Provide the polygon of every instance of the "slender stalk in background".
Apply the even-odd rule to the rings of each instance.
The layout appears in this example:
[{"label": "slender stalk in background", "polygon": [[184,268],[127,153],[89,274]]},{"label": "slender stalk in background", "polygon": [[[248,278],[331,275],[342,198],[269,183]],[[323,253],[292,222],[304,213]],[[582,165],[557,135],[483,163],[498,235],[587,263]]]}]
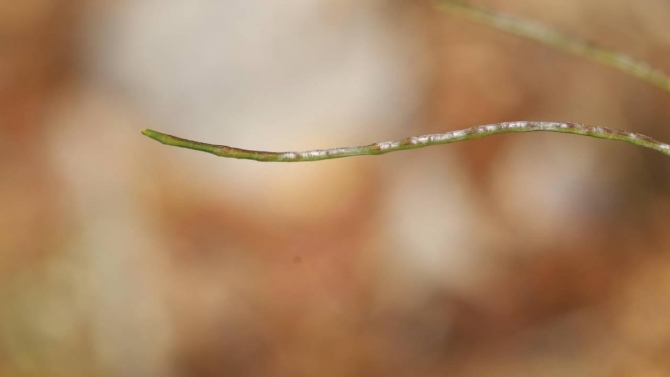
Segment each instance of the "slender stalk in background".
[{"label": "slender stalk in background", "polygon": [[670,77],[663,72],[650,66],[645,62],[636,59],[626,54],[599,46],[559,32],[540,23],[515,17],[485,8],[478,7],[456,0],[439,0],[440,9],[476,22],[484,24],[505,32],[544,44],[550,47],[577,55],[618,69],[629,75],[650,83],[670,93]]},{"label": "slender stalk in background", "polygon": [[362,146],[347,147],[296,152],[272,152],[248,150],[221,145],[215,145],[185,139],[151,130],[143,130],[143,134],[164,144],[201,151],[228,158],[246,159],[265,162],[292,162],[315,161],[355,156],[384,154],[397,151],[477,139],[496,134],[543,131],[582,135],[603,139],[623,141],[639,146],[649,148],[670,156],[670,145],[658,141],[645,135],[606,128],[589,126],[577,123],[555,122],[516,121],[485,125],[438,134],[411,137],[396,141],[380,142]]}]

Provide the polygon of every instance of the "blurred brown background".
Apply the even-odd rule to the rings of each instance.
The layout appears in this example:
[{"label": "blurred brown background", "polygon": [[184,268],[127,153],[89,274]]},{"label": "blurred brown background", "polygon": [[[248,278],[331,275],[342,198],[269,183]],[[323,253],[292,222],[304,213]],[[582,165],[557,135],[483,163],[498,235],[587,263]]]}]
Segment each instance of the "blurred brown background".
[{"label": "blurred brown background", "polygon": [[[140,135],[140,129],[151,128],[195,139],[255,149],[294,150],[359,144],[501,121],[529,119],[575,121],[645,133],[669,141],[670,95],[614,70],[438,12],[431,1],[386,0],[218,1],[168,1],[4,0],[0,2],[0,376],[670,376],[670,232],[670,162],[660,154],[626,145],[557,134],[511,135],[384,156],[284,165],[220,159],[196,152],[164,147]],[[560,30],[622,50],[670,72],[670,3],[663,0],[482,0],[475,3],[548,24]]]}]

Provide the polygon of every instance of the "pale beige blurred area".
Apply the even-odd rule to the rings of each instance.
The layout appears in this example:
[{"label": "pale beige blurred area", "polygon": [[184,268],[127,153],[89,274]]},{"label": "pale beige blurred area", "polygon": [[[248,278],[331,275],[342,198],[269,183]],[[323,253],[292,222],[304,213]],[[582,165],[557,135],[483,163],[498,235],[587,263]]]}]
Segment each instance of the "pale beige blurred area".
[{"label": "pale beige blurred area", "polygon": [[[641,132],[669,142],[670,95],[609,68],[439,12],[433,2],[401,0],[177,1],[0,0],[0,377],[56,376],[670,376],[670,159],[626,144],[555,134],[502,135],[471,142],[387,155],[297,164],[270,164],[217,158],[192,151],[165,147],[139,134],[148,127],[194,139],[254,149],[293,150],[354,145],[513,119],[574,121]],[[622,50],[670,73],[670,3],[663,0],[505,0],[472,2],[539,21],[576,36]]]}]

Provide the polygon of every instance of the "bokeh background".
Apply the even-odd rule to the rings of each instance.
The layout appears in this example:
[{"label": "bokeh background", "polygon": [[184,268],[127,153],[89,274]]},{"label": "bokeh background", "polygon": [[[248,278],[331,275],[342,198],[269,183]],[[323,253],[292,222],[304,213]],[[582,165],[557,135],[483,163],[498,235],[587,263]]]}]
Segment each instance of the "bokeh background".
[{"label": "bokeh background", "polygon": [[[660,154],[623,144],[557,134],[500,135],[478,141],[387,155],[298,164],[269,164],[225,159],[160,145],[139,134],[146,127],[194,139],[254,149],[295,150],[361,144],[508,120],[575,121],[645,133],[669,141],[670,95],[612,69],[439,12],[432,1],[389,0],[199,1],[161,0],[5,0],[0,2],[0,377],[45,376],[670,376],[670,162]],[[473,3],[539,21],[566,32],[619,49],[670,72],[670,3],[663,0],[480,0]]]}]

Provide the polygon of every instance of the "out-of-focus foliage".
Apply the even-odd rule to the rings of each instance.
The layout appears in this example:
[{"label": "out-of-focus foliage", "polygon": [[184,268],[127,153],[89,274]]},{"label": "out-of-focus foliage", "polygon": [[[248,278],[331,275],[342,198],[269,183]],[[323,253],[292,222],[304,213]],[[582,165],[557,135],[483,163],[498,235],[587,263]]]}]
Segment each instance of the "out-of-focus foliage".
[{"label": "out-of-focus foliage", "polygon": [[[356,144],[516,119],[575,121],[637,131],[669,141],[670,96],[613,70],[437,12],[431,2],[375,0],[345,1],[237,2],[26,0],[0,4],[0,376],[443,376],[662,376],[670,374],[670,241],[666,227],[670,219],[670,165],[662,155],[622,145],[559,135],[504,135],[466,144],[388,156],[285,166],[232,161],[157,146],[138,133],[148,126],[188,137],[257,149],[283,150]],[[557,29],[625,51],[668,71],[670,7],[662,0],[483,1],[477,3],[552,25]]]}]

